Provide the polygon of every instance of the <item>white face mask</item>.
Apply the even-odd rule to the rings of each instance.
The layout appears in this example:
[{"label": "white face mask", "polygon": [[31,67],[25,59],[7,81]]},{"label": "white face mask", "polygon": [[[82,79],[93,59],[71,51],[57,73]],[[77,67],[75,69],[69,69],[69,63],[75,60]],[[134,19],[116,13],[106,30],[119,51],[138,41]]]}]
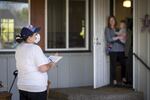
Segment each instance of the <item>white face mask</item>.
[{"label": "white face mask", "polygon": [[34,37],[36,37],[35,41],[33,42],[38,43],[40,42],[40,34],[38,34]]}]

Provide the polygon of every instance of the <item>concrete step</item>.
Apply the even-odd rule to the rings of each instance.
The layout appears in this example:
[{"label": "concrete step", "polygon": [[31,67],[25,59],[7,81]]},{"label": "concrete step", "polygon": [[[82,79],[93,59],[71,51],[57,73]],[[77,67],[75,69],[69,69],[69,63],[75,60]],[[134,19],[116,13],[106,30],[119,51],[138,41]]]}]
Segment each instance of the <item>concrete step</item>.
[{"label": "concrete step", "polygon": [[94,89],[91,87],[81,87],[77,88],[68,88],[58,89],[54,89],[50,90],[49,99],[49,100],[53,99],[51,100],[144,100],[143,93],[139,92],[135,92],[133,89],[125,88],[108,87],[104,87],[96,89]]}]

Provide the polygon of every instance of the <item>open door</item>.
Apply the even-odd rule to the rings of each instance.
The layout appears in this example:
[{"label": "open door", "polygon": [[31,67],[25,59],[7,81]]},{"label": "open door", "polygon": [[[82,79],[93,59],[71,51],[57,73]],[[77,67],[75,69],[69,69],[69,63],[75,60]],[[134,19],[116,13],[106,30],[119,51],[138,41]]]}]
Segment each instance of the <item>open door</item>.
[{"label": "open door", "polygon": [[93,58],[94,62],[93,60],[94,66],[94,88],[96,88],[104,86],[109,84],[109,66],[105,51],[105,40],[104,31],[106,24],[107,12],[108,12],[106,7],[108,7],[107,2],[108,4],[107,0],[93,0],[93,33],[94,31],[93,38]]}]

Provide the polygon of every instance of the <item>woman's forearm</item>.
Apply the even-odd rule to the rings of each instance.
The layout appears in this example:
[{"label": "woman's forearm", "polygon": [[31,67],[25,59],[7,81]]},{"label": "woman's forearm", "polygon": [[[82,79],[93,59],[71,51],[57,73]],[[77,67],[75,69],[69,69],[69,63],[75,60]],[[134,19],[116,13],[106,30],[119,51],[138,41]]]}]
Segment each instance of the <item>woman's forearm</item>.
[{"label": "woman's forearm", "polygon": [[38,67],[38,70],[43,73],[45,72],[49,72],[47,71],[52,68],[54,65],[55,67],[55,64],[50,62],[50,63],[43,65]]}]

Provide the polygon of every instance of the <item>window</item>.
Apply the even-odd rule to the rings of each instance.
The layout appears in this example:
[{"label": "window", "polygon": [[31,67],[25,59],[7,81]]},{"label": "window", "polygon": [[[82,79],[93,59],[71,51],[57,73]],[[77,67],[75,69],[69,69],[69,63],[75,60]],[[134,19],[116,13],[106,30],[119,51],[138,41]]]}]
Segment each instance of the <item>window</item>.
[{"label": "window", "polygon": [[16,41],[15,43],[15,37],[17,33],[18,35],[22,27],[28,25],[29,17],[29,7],[28,0],[4,0],[0,1],[0,51],[13,51],[17,45]]},{"label": "window", "polygon": [[10,43],[14,41],[14,33],[13,35],[14,31],[14,19],[1,19],[1,40],[2,38],[3,42],[8,43]]},{"label": "window", "polygon": [[54,50],[61,51],[74,51],[89,50],[89,46],[88,25],[88,8],[88,0],[47,0],[47,23],[46,27],[47,26],[45,38],[45,46],[47,51],[56,51]]},{"label": "window", "polygon": [[66,6],[66,0],[48,0],[48,35],[47,33],[48,40],[47,42],[48,48],[66,48],[66,8],[65,10]]}]

